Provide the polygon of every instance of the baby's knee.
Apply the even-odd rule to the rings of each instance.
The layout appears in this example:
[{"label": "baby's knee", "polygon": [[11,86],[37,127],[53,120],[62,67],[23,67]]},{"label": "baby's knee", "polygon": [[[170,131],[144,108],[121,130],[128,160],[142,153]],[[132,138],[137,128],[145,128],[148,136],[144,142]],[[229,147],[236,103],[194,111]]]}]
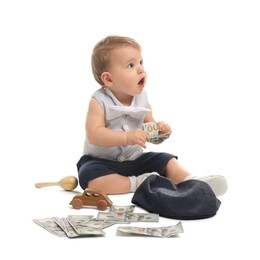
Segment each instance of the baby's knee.
[{"label": "baby's knee", "polygon": [[171,167],[176,165],[177,164],[178,164],[177,158],[173,157],[174,158],[171,158],[168,162],[166,167]]}]

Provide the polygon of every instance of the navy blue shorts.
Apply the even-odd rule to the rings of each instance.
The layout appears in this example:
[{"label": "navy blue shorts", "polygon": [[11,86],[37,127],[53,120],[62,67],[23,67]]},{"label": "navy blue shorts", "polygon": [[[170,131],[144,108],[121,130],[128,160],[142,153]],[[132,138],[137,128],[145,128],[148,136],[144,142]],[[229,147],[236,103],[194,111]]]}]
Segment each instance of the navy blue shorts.
[{"label": "navy blue shorts", "polygon": [[78,174],[79,183],[82,189],[87,189],[89,181],[99,177],[115,173],[125,176],[137,176],[145,173],[152,172],[156,172],[161,175],[164,175],[165,169],[167,164],[170,159],[174,158],[178,159],[177,156],[168,153],[152,152],[143,153],[140,157],[133,161],[125,161],[121,162],[104,159],[97,158],[86,155],[83,155],[80,159],[77,164]]}]

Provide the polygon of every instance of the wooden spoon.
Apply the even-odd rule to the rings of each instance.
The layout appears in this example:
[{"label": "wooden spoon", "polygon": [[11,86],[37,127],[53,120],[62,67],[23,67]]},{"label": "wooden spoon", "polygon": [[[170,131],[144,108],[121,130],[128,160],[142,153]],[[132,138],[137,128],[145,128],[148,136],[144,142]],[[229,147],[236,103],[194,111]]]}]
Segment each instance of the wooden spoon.
[{"label": "wooden spoon", "polygon": [[36,182],[35,187],[38,188],[49,186],[59,186],[65,190],[68,191],[70,191],[76,188],[78,184],[78,181],[76,177],[74,176],[67,176],[56,182],[47,182],[37,183]]}]

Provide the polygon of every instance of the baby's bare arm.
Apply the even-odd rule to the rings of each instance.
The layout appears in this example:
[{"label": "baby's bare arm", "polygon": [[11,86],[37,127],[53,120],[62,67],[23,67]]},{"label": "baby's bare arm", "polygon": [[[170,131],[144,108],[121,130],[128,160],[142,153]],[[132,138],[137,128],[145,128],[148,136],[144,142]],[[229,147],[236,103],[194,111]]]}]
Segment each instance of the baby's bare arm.
[{"label": "baby's bare arm", "polygon": [[152,111],[147,112],[146,116],[144,120],[144,123],[151,122],[156,123],[156,121],[153,116],[151,105],[149,103],[148,108]]},{"label": "baby's bare arm", "polygon": [[150,107],[151,111],[147,113],[145,120],[145,122],[152,122],[156,123],[160,132],[160,134],[171,134],[172,131],[170,125],[163,121],[156,121],[153,116],[152,111],[150,103],[148,107],[149,109]]},{"label": "baby's bare arm", "polygon": [[145,148],[145,143],[150,139],[144,130],[138,129],[128,132],[112,130],[105,127],[105,116],[103,110],[99,104],[96,99],[92,98],[90,101],[86,121],[86,132],[88,140],[91,143],[100,146],[108,147],[117,146],[121,146],[129,144],[130,145],[138,144]]}]

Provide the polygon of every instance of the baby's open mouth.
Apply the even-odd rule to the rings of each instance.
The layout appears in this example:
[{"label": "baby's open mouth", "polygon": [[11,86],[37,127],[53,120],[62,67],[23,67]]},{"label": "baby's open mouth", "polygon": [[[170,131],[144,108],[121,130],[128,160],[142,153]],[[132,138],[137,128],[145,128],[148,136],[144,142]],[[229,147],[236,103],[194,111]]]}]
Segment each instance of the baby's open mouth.
[{"label": "baby's open mouth", "polygon": [[145,81],[145,78],[142,78],[138,83],[138,85],[144,85]]}]

